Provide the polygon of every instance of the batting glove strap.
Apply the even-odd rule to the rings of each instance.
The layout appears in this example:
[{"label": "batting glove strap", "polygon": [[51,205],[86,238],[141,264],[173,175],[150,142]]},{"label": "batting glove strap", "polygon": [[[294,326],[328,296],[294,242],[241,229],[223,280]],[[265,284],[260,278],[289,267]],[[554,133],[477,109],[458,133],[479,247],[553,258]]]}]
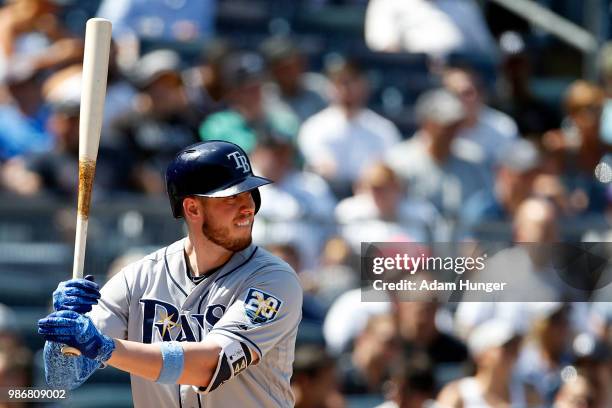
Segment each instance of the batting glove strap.
[{"label": "batting glove strap", "polygon": [[193,387],[196,392],[205,395],[213,391],[223,384],[236,376],[246,369],[252,362],[250,350],[246,344],[224,336],[215,336],[215,340],[222,348],[219,354],[218,364],[209,384],[207,387]]},{"label": "batting glove strap", "polygon": [[113,339],[103,334],[102,333],[100,339],[95,346],[97,349],[97,353],[94,359],[104,366],[106,366],[106,362],[111,356],[116,347],[115,343]]}]

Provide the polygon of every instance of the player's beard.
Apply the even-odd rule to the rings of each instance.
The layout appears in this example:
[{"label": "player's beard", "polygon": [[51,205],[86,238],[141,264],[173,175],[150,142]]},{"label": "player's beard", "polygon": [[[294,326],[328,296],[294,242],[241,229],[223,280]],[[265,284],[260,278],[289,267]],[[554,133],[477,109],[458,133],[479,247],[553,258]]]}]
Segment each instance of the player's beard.
[{"label": "player's beard", "polygon": [[202,232],[207,239],[231,252],[238,252],[248,247],[252,241],[251,233],[249,232],[248,236],[241,238],[232,238],[230,230],[228,227],[213,225],[209,220],[205,220],[202,225]]}]

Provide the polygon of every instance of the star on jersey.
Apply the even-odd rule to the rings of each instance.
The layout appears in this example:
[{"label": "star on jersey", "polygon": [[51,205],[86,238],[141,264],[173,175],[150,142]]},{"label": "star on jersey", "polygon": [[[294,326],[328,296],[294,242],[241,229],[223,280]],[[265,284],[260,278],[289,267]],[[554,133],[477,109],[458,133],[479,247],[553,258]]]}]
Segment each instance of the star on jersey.
[{"label": "star on jersey", "polygon": [[167,330],[171,330],[176,327],[181,327],[181,323],[173,321],[174,315],[174,313],[168,316],[168,312],[164,310],[160,313],[161,317],[156,323],[157,324],[161,324],[162,326],[162,337],[165,337],[166,333]]},{"label": "star on jersey", "polygon": [[[190,312],[181,313],[177,307],[170,303],[155,299],[142,299],[139,301],[143,306],[143,323],[142,331],[143,335],[142,340],[143,343],[153,343],[159,341],[189,341],[191,342],[200,341],[202,336],[208,332],[209,328],[204,322],[205,314],[189,313]],[[225,310],[225,305],[217,311],[217,321]]]}]

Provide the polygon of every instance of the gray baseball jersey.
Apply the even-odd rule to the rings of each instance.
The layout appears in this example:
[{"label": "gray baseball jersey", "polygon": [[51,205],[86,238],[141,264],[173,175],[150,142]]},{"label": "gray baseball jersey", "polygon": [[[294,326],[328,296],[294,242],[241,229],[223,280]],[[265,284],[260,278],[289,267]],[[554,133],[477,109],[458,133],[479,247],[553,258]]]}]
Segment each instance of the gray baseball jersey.
[{"label": "gray baseball jersey", "polygon": [[244,343],[259,356],[259,362],[251,366],[223,385],[206,395],[196,393],[191,385],[163,385],[132,375],[131,382],[135,407],[191,407],[293,407],[294,399],[290,386],[296,336],[301,316],[302,290],[296,274],[287,264],[263,249],[253,245],[237,253],[222,267],[196,285],[188,277],[184,252],[184,240],[180,240],[128,266],[112,278],[101,290],[102,298],[89,314],[101,332],[112,337],[147,343],[166,341],[202,341],[206,336],[221,335]]}]

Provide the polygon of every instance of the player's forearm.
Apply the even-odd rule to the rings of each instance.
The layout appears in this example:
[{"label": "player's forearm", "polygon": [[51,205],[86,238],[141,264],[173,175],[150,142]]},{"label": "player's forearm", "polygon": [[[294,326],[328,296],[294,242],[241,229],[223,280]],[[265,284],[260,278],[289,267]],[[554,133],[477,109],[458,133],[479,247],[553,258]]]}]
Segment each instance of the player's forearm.
[{"label": "player's forearm", "polygon": [[[160,344],[145,344],[137,342],[115,339],[116,348],[107,363],[112,366],[135,375],[154,381],[158,380],[162,367],[162,357]],[[184,353],[184,368],[177,383],[200,386],[207,386],[217,365],[220,348],[213,343],[204,341],[195,343],[185,342],[181,343]]]},{"label": "player's forearm", "polygon": [[162,365],[162,360],[159,346],[154,344],[146,344],[123,340],[118,339],[114,339],[115,345],[115,349],[107,363],[112,366],[119,369],[144,378],[154,381],[158,378]]}]

